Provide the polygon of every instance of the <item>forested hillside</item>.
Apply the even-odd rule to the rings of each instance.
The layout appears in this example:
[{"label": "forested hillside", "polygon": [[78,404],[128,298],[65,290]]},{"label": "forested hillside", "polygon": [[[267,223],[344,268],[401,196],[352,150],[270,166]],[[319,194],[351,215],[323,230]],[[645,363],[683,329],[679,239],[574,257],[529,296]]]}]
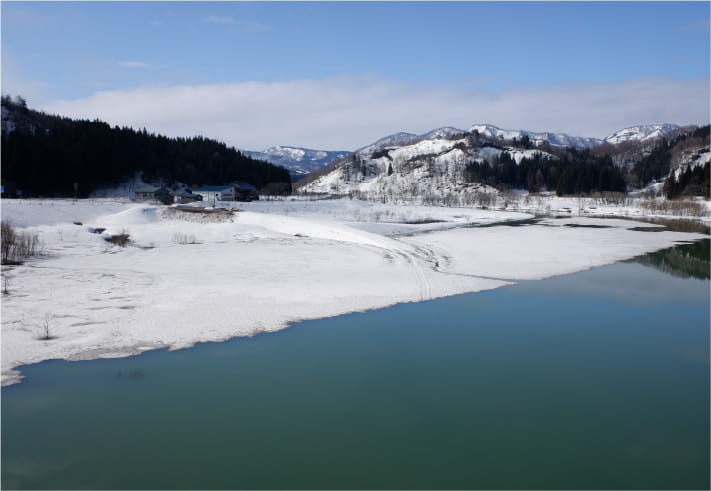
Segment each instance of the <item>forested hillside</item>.
[{"label": "forested hillside", "polygon": [[609,156],[593,156],[588,149],[581,151],[570,149],[557,159],[543,158],[537,152],[529,158],[524,157],[517,163],[508,152],[503,152],[494,158],[492,164],[486,162],[472,162],[466,166],[466,175],[469,182],[478,182],[497,187],[506,186],[536,192],[546,189],[555,190],[558,195],[586,193],[598,191],[625,191],[625,182],[621,172],[613,163]]},{"label": "forested hillside", "polygon": [[[422,135],[402,134],[391,135],[359,150],[300,181],[297,187],[306,192],[358,193],[376,199],[407,199],[426,196],[429,203],[480,193],[483,185],[502,191],[521,189],[531,192],[552,191],[559,195],[587,195],[592,193],[638,191],[645,188],[654,193],[662,191],[670,198],[681,196],[709,196],[709,167],[711,160],[708,125],[703,127],[658,124],[632,127],[621,130],[606,139],[581,138],[560,134],[505,130],[489,125],[475,125],[467,131],[449,127],[433,130]],[[597,142],[596,146],[586,147],[582,145]],[[659,184],[666,181],[667,185],[662,188]]]},{"label": "forested hillside", "polygon": [[667,176],[664,188],[668,198],[672,199],[681,196],[701,196],[710,197],[710,170],[709,147],[710,126],[706,125],[688,133],[680,135],[669,141],[662,141],[656,148],[637,163],[633,170],[633,175],[637,177],[639,185],[643,185],[652,180],[658,180]]},{"label": "forested hillside", "polygon": [[78,183],[80,196],[87,196],[95,187],[116,184],[141,171],[145,181],[161,179],[168,184],[180,182],[190,185],[221,184],[239,180],[251,183],[258,188],[268,186],[288,191],[290,187],[289,172],[285,168],[248,157],[220,142],[203,137],[171,138],[129,128],[112,127],[101,121],[74,120],[46,114],[28,109],[23,99],[4,96],[2,100],[2,180],[7,190],[22,189],[25,194],[71,196],[74,192],[74,183]]}]

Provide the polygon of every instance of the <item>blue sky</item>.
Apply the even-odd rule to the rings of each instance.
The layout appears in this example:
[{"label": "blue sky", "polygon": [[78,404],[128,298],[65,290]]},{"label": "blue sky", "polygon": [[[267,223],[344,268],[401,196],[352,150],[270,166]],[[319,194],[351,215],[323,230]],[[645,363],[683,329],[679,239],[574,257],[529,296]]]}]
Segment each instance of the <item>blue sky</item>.
[{"label": "blue sky", "polygon": [[[669,121],[683,124],[708,122],[709,38],[709,2],[141,2],[2,2],[2,93],[25,95],[31,106],[78,117],[98,117],[112,123],[140,126],[171,135],[205,134],[245,149],[259,149],[276,143],[331,149],[352,149],[395,131],[421,132],[443,125],[466,127],[483,121],[509,128],[561,131],[587,136],[604,136],[626,125]],[[621,113],[613,117],[605,109]]]}]

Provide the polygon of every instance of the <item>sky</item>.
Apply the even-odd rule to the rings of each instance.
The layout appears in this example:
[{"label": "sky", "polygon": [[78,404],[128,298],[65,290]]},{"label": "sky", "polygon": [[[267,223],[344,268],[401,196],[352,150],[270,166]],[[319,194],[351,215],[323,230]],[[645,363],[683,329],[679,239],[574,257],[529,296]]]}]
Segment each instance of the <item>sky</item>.
[{"label": "sky", "polygon": [[115,125],[130,126],[172,136],[205,135],[241,149],[260,150],[277,144],[328,150],[353,150],[394,132],[422,133],[441,126],[465,128],[484,122],[508,129],[563,132],[578,136],[603,137],[630,125],[669,122],[680,124],[709,124],[710,2],[140,2],[21,2],[1,1],[1,93],[25,97],[30,107],[70,117],[100,119]]}]

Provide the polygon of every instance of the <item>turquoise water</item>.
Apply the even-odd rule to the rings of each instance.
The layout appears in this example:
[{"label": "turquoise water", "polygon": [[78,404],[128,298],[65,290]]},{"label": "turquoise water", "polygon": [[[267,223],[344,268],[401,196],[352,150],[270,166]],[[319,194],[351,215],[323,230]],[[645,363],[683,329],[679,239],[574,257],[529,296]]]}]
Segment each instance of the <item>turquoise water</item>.
[{"label": "turquoise water", "polygon": [[[201,344],[190,350],[149,352],[132,358],[81,362],[50,361],[23,368],[25,382],[2,389],[2,488],[76,489],[301,489],[305,488],[456,489],[709,489],[709,275],[689,273],[685,248],[643,258],[641,263],[620,263],[576,274],[483,292],[300,323],[284,331],[221,343]],[[668,274],[680,260],[684,267]]]}]

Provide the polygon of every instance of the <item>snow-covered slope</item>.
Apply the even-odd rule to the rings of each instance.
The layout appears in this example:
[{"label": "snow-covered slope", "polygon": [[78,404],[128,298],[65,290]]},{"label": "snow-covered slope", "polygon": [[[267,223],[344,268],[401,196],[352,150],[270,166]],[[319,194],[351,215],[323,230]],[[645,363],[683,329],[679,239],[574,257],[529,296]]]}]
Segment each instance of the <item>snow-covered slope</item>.
[{"label": "snow-covered slope", "polygon": [[465,132],[464,130],[452,127],[442,127],[430,131],[420,136],[423,139],[432,139],[449,138],[459,136],[463,136]]},{"label": "snow-covered slope", "polygon": [[363,193],[374,199],[384,199],[390,201],[405,200],[424,203],[443,202],[462,204],[469,203],[483,194],[496,193],[494,189],[480,184],[467,182],[466,167],[471,162],[492,162],[506,151],[517,164],[524,158],[556,159],[554,155],[539,149],[512,145],[510,141],[503,141],[498,137],[474,133],[451,127],[442,127],[420,135],[401,133],[388,136],[358,150],[351,155],[333,164],[333,169],[303,185],[301,189],[307,192],[326,193]]},{"label": "snow-covered slope", "polygon": [[604,142],[615,144],[632,141],[644,142],[658,138],[667,136],[676,131],[682,129],[679,125],[668,123],[663,124],[647,125],[641,125],[629,127],[618,131],[605,138]]},{"label": "snow-covered slope", "polygon": [[[628,143],[623,150],[618,146],[611,150],[613,161],[623,172],[629,172],[637,162],[655,148],[659,139],[672,139],[690,128],[671,124],[636,126],[617,131],[605,139],[573,136],[563,133],[541,132],[503,129],[490,124],[475,124],[466,130],[450,127],[443,127],[418,135],[410,133],[397,133],[384,137],[369,145],[361,148],[346,158],[336,161],[323,171],[310,176],[300,187],[303,191],[319,193],[361,193],[370,199],[421,202],[471,203],[473,195],[495,192],[492,188],[468,182],[467,165],[474,162],[496,165],[499,157],[505,152],[519,165],[524,158],[558,159],[565,155],[565,148],[583,149],[608,144]],[[682,166],[676,163],[672,168]]]},{"label": "snow-covered slope", "polygon": [[370,153],[379,148],[390,146],[404,145],[412,142],[421,137],[415,134],[403,132],[393,134],[389,135],[378,140],[371,144],[356,150],[356,153]]},{"label": "snow-covered slope", "polygon": [[562,133],[540,132],[534,132],[523,130],[513,130],[503,129],[490,124],[475,124],[466,130],[453,127],[441,127],[419,135],[402,132],[393,134],[380,139],[373,143],[357,150],[358,153],[369,153],[376,149],[390,146],[411,144],[423,140],[432,140],[462,136],[476,132],[482,137],[494,140],[506,140],[510,141],[514,139],[519,140],[526,135],[535,146],[539,146],[544,143],[560,147],[584,148],[602,144],[603,140],[597,138],[579,137],[572,136]]},{"label": "snow-covered slope", "polygon": [[287,168],[293,175],[302,176],[323,168],[330,163],[346,156],[351,153],[348,151],[334,151],[316,150],[296,147],[284,146],[274,146],[260,152],[250,151],[241,151],[247,156],[266,161]]},{"label": "snow-covered slope", "polygon": [[635,126],[619,130],[605,138],[572,136],[565,133],[539,132],[524,130],[517,130],[503,129],[491,124],[474,124],[466,130],[452,127],[444,127],[435,129],[419,135],[402,132],[387,136],[357,150],[358,153],[368,153],[378,148],[415,143],[420,140],[450,138],[476,132],[479,136],[495,140],[509,141],[520,140],[526,136],[534,146],[540,146],[545,143],[555,147],[587,148],[607,143],[615,144],[630,141],[639,141],[644,142],[663,137],[667,137],[683,128],[679,125],[668,123],[662,124]]},{"label": "snow-covered slope", "polygon": [[38,130],[48,132],[46,122],[42,119],[51,119],[51,116],[42,115],[42,118],[38,118],[34,113],[28,111],[24,111],[15,106],[9,107],[3,105],[1,109],[1,131],[5,134],[10,134],[17,130],[25,133],[36,134]]},{"label": "snow-covered slope", "polygon": [[475,124],[469,128],[469,132],[478,131],[479,135],[494,139],[503,140],[511,140],[515,139],[519,140],[525,136],[529,138],[532,143],[537,146],[547,143],[553,146],[564,147],[582,148],[595,146],[604,142],[597,138],[580,137],[572,136],[562,133],[540,132],[534,132],[523,130],[510,130],[502,129],[490,124]]},{"label": "snow-covered slope", "polygon": [[678,181],[681,175],[689,169],[694,169],[698,167],[704,168],[707,164],[711,163],[711,147],[708,143],[701,145],[696,145],[690,144],[684,145],[685,141],[681,144],[672,149],[672,156],[669,175],[673,175]]}]

